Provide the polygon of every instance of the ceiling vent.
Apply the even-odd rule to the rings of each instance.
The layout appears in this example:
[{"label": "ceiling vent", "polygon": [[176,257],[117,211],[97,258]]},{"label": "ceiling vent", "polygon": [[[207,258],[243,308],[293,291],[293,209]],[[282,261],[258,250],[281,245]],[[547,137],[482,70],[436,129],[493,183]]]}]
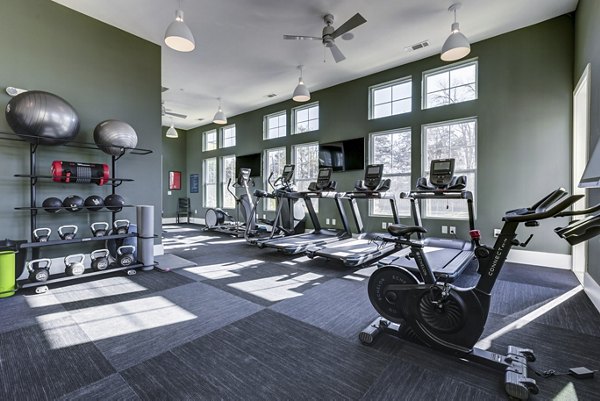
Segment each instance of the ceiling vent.
[{"label": "ceiling vent", "polygon": [[430,44],[428,40],[427,40],[420,42],[407,47],[405,47],[405,51],[410,52],[418,50],[429,46]]},{"label": "ceiling vent", "polygon": [[273,93],[267,95],[268,98],[272,98],[277,96],[277,94]]}]

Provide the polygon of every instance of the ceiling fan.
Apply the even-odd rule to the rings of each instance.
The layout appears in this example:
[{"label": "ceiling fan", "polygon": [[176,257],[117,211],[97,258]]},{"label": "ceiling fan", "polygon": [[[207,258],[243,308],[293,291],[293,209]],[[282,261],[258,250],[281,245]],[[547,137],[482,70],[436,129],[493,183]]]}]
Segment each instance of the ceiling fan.
[{"label": "ceiling fan", "polygon": [[296,35],[283,35],[283,38],[287,40],[321,40],[324,46],[330,49],[333,57],[336,63],[342,61],[346,58],[335,43],[335,39],[340,36],[367,22],[365,18],[357,12],[356,14],[336,29],[333,26],[334,18],[332,14],[326,14],[323,18],[326,25],[323,29],[321,37]]},{"label": "ceiling fan", "polygon": [[168,115],[179,118],[186,119],[187,117],[187,115],[185,115],[177,113],[170,111],[170,109],[167,109],[163,101],[162,103],[161,101],[161,113],[164,117],[164,115]]}]

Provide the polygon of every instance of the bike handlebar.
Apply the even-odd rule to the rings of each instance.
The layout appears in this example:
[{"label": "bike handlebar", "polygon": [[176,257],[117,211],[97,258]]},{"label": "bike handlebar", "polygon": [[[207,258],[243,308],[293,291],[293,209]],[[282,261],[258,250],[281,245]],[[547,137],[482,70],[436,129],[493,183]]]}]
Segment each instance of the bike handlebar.
[{"label": "bike handlebar", "polygon": [[503,218],[504,221],[509,222],[524,222],[545,219],[556,215],[572,205],[580,199],[584,197],[583,195],[571,195],[561,201],[558,201],[567,195],[566,189],[560,188],[547,195],[530,208],[512,210],[507,212]]}]

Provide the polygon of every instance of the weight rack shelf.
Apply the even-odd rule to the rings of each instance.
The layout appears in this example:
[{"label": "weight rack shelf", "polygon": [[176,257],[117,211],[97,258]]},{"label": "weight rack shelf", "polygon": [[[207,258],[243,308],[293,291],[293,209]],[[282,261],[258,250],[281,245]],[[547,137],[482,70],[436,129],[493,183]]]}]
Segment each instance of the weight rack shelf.
[{"label": "weight rack shelf", "polygon": [[[37,207],[16,207],[13,209],[18,210],[44,210],[46,209],[55,210],[58,212],[63,211],[65,210],[70,212],[71,213],[76,213],[80,211],[84,211],[86,208],[85,206],[83,207],[79,210],[74,212],[70,211],[71,207],[47,207],[39,206]],[[107,210],[100,209],[102,210],[96,211],[89,211],[92,212],[100,212],[104,211],[113,212],[118,212],[114,210],[105,209]],[[127,207],[135,207],[135,205],[122,205],[118,207],[120,208]],[[104,209],[107,206],[103,206]]]},{"label": "weight rack shelf", "polygon": [[97,237],[90,237],[76,238],[69,240],[53,240],[45,242],[29,242],[21,244],[20,249],[37,248],[59,245],[63,245],[79,243],[85,243],[93,241],[100,241],[118,239],[122,239],[131,237],[135,237],[138,235],[135,233],[131,233],[127,234],[122,234],[108,235]]},{"label": "weight rack shelf", "polygon": [[48,280],[41,282],[31,282],[24,280],[18,281],[18,289],[23,289],[36,287],[50,284],[55,283],[68,281],[76,279],[83,279],[95,276],[117,272],[122,271],[131,270],[135,270],[146,266],[142,265],[144,264],[139,263],[124,267],[109,267],[108,269],[99,271],[93,271],[90,269],[86,269],[86,272],[81,275],[75,276],[68,276],[64,273],[60,274],[52,275],[56,278],[51,278]]},{"label": "weight rack shelf", "polygon": [[[14,177],[24,178],[39,179],[53,179],[55,176],[47,175],[42,175],[20,174],[15,174]],[[133,182],[133,179],[119,178],[101,178],[104,180],[110,182],[114,182],[118,186],[122,182]],[[97,177],[85,177],[90,179],[90,182],[84,183],[86,182],[72,182],[79,184],[89,184],[91,183],[96,184],[95,180],[97,181],[101,179]],[[74,176],[70,176],[70,179],[77,180],[78,177]],[[66,183],[61,181],[60,183]]]}]

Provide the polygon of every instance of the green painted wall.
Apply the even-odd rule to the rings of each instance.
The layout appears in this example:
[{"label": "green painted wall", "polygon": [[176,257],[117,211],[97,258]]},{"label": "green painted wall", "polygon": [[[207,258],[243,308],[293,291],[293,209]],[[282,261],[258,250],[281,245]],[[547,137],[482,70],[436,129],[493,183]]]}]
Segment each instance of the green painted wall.
[{"label": "green painted wall", "polygon": [[[561,17],[473,44],[471,56],[479,59],[479,100],[421,111],[420,83],[422,71],[444,66],[438,55],[312,93],[312,101],[320,101],[320,130],[268,141],[262,141],[263,115],[287,109],[289,119],[290,109],[298,105],[290,100],[230,118],[228,123],[235,123],[237,130],[237,147],[201,153],[201,133],[215,126],[210,125],[191,130],[187,134],[188,148],[187,159],[188,173],[200,173],[203,158],[235,153],[248,154],[279,146],[287,146],[289,161],[291,145],[314,141],[327,142],[347,138],[366,137],[372,132],[404,127],[412,128],[412,178],[413,184],[421,173],[421,128],[423,124],[474,116],[478,117],[478,149],[479,165],[477,185],[477,227],[481,229],[485,242],[492,243],[493,228],[501,227],[501,217],[507,209],[528,206],[556,187],[570,185],[570,148],[573,60],[573,22],[570,16]],[[368,121],[368,86],[411,75],[413,83],[413,111],[408,114]],[[555,222],[543,222],[541,227],[535,230],[521,229],[523,239],[530,232],[537,234],[528,250],[568,254],[570,248],[552,232]],[[432,234],[441,235],[440,225],[457,225],[459,234],[467,235],[467,223],[460,221],[425,220],[425,225]],[[339,190],[350,189],[363,172],[356,171],[334,174]],[[335,217],[334,205],[321,202],[320,217]],[[383,219],[369,217],[366,228],[377,230]],[[195,205],[201,202],[201,193],[193,197]],[[366,202],[362,208],[363,218],[368,215]],[[304,78],[310,83],[310,72]],[[205,215],[202,208],[198,214]]]},{"label": "green painted wall", "polygon": [[[126,121],[136,129],[139,147],[155,151],[149,156],[127,155],[118,161],[116,176],[135,179],[133,183],[124,183],[118,190],[130,204],[154,204],[156,232],[161,233],[160,161],[161,149],[160,95],[161,66],[159,46],[47,0],[3,0],[0,16],[0,47],[4,56],[0,70],[0,105],[3,109],[10,99],[3,89],[8,86],[48,91],[61,96],[73,105],[81,118],[81,129],[76,141],[92,141],[93,128],[101,121],[111,118]],[[4,199],[0,214],[0,238],[29,238],[29,213],[14,211],[14,207],[27,205],[29,201],[29,187],[25,179],[13,178],[14,174],[27,173],[29,168],[29,147],[24,143],[0,141],[0,168],[3,172],[0,187]],[[110,163],[109,156],[99,151],[61,147],[39,146],[39,173],[49,174],[51,160],[60,160]],[[41,211],[38,226],[48,226],[55,230],[58,225],[73,223],[79,225],[82,236],[88,236],[90,222],[110,219],[110,214],[105,212],[90,214],[84,212],[50,215]],[[40,202],[48,196],[64,197],[71,194],[85,196],[96,194],[104,196],[111,192],[108,186],[99,187],[93,184],[58,184],[46,181],[38,184]],[[135,208],[128,208],[118,216],[135,221]],[[5,118],[0,117],[0,131],[11,132]],[[50,250],[63,255],[69,251],[67,247]]]},{"label": "green painted wall", "polygon": [[[183,197],[187,197],[188,185],[189,177],[186,176],[186,137],[187,131],[181,129],[177,129],[180,137],[176,139],[164,137],[168,127],[162,127],[162,178],[163,176],[161,189],[163,205],[162,208],[162,217],[167,218],[176,217],[178,202],[178,198]],[[178,171],[182,173],[181,190],[173,190],[169,196],[169,171]]]},{"label": "green painted wall", "polygon": [[[600,27],[598,23],[600,19],[600,2],[593,0],[580,0],[577,8],[575,22],[575,63],[573,81],[575,86],[587,64],[591,62],[591,96],[590,119],[590,137],[589,146],[590,156],[595,145],[600,139]],[[588,271],[595,281],[600,283],[600,264],[596,261],[600,260],[600,243],[598,237],[588,241]],[[588,205],[594,205],[600,202],[600,190],[591,188],[588,192]]]}]

